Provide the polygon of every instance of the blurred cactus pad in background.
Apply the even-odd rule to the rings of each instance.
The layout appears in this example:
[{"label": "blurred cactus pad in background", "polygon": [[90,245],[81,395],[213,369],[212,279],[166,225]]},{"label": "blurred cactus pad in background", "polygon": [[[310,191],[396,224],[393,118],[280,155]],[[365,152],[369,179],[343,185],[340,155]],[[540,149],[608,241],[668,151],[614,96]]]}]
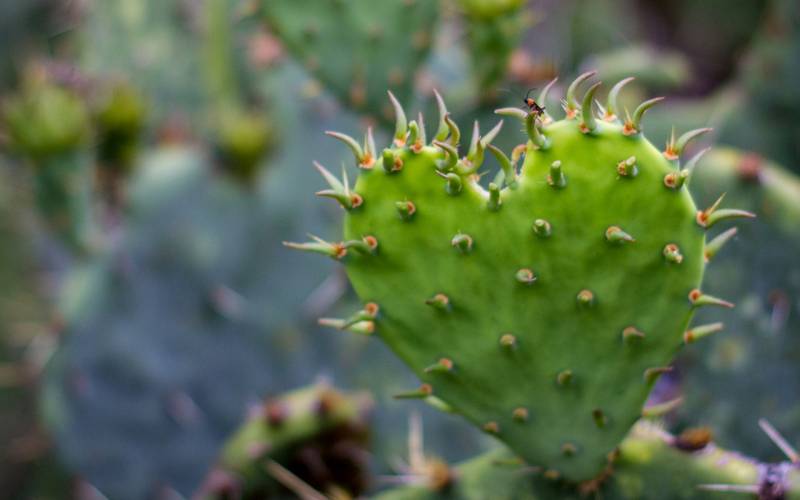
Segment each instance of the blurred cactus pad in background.
[{"label": "blurred cactus pad in background", "polygon": [[800,498],[800,89],[800,4],[794,0],[590,0],[6,0],[0,8],[0,498],[21,499],[553,499]]}]

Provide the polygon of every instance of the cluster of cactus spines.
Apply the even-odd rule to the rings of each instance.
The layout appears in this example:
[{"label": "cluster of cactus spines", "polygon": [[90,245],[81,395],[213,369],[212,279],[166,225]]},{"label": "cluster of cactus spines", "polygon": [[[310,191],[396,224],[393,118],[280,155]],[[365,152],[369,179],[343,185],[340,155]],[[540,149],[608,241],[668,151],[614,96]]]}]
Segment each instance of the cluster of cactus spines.
[{"label": "cluster of cactus spines", "polygon": [[246,498],[281,498],[291,491],[298,495],[297,486],[318,492],[318,498],[354,498],[363,493],[368,485],[365,447],[369,436],[366,421],[372,405],[371,399],[364,393],[342,393],[323,382],[267,400],[252,412],[248,419],[226,444],[218,462],[195,497],[199,499]]},{"label": "cluster of cactus spines", "polygon": [[[800,286],[796,272],[792,271],[800,246],[797,228],[800,221],[800,178],[778,165],[752,153],[721,147],[707,153],[699,163],[691,186],[695,197],[712,203],[720,192],[726,192],[726,201],[759,213],[757,222],[723,232],[705,248],[715,263],[706,275],[706,287],[710,290],[725,290],[726,297],[743,306],[731,312],[710,309],[703,312],[703,321],[711,323],[725,321],[726,334],[686,352],[679,361],[682,382],[686,388],[686,403],[677,415],[688,424],[700,421],[713,426],[721,441],[746,453],[769,458],[773,450],[749,431],[758,418],[767,417],[794,441],[800,440],[800,413],[796,395],[800,389],[797,353],[800,348],[800,316],[796,315]],[[732,239],[737,243],[720,252],[718,242]]]},{"label": "cluster of cactus spines", "polygon": [[88,110],[81,98],[69,89],[50,82],[42,75],[34,75],[23,87],[19,94],[10,98],[3,107],[3,120],[10,142],[10,148],[32,166],[34,189],[37,207],[43,219],[54,233],[65,243],[74,249],[85,250],[91,238],[89,198],[92,184],[89,169],[90,122]]},{"label": "cluster of cactus spines", "polygon": [[[599,116],[595,112],[596,82],[578,102],[578,89],[594,72],[580,75],[568,88],[564,105],[566,119],[555,121],[534,111],[506,108],[497,113],[519,118],[529,139],[522,168],[490,144],[502,124],[483,136],[476,125],[465,156],[458,153],[460,131],[441,104],[440,126],[433,141],[419,145],[421,120],[409,124],[397,101],[391,98],[397,114],[395,137],[372,168],[362,168],[354,189],[342,182],[338,201],[346,211],[345,240],[337,243],[321,241],[289,245],[342,259],[357,295],[376,305],[374,317],[325,323],[362,333],[376,332],[424,381],[421,387],[402,396],[432,399],[505,442],[529,464],[544,467],[553,475],[576,481],[590,480],[605,469],[608,456],[639,416],[653,382],[667,370],[696,307],[729,304],[698,290],[705,264],[704,250],[705,230],[718,221],[753,214],[720,209],[697,210],[686,188],[666,186],[663,178],[681,170],[677,159],[697,130],[683,135],[660,152],[641,135],[641,108],[627,124],[617,117],[616,90]],[[498,156],[506,172],[489,191],[478,183],[486,148]],[[690,339],[709,333],[716,328],[694,327]],[[440,369],[429,369],[440,359],[447,359]],[[343,195],[359,198],[357,207]]]},{"label": "cluster of cactus spines", "polygon": [[[496,449],[454,467],[438,464],[447,474],[439,474],[450,479],[445,483],[409,484],[386,491],[376,497],[381,500],[397,500],[452,499],[465,500],[489,498],[504,500],[560,498],[565,500],[587,498],[591,494],[608,500],[651,499],[655,500],[725,498],[746,498],[773,499],[796,498],[800,493],[800,472],[795,451],[766,423],[762,421],[762,427],[779,447],[786,448],[788,462],[769,464],[721,448],[713,442],[710,431],[705,428],[690,428],[678,435],[671,435],[653,423],[639,422],[619,446],[615,462],[602,484],[588,484],[578,488],[565,482],[551,479],[541,468],[527,466],[505,449]],[[574,448],[565,446],[572,453]]]},{"label": "cluster of cactus spines", "polygon": [[369,0],[312,0],[301,4],[291,0],[262,0],[264,18],[268,26],[280,39],[289,51],[344,104],[357,111],[374,113],[383,120],[391,116],[391,110],[384,105],[385,88],[393,88],[401,101],[405,102],[411,97],[416,79],[416,71],[424,62],[431,48],[439,13],[439,3],[420,0],[386,0],[376,3]]}]

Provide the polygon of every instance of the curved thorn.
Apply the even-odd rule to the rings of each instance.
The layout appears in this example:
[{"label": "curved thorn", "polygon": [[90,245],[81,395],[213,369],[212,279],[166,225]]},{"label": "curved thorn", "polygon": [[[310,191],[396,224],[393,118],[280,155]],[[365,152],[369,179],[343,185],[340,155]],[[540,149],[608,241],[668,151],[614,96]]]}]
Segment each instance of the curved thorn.
[{"label": "curved thorn", "polygon": [[394,141],[397,146],[400,147],[404,146],[406,142],[406,137],[408,130],[407,118],[401,105],[394,95],[391,91],[387,91],[395,113],[396,119],[396,124],[394,136]]},{"label": "curved thorn", "polygon": [[500,120],[487,134],[480,138],[479,142],[484,149],[489,146],[499,133],[502,128],[503,124],[503,120]]},{"label": "curved thorn", "polygon": [[693,289],[689,295],[689,300],[693,307],[698,307],[711,305],[729,308],[733,308],[735,304],[710,295],[703,294],[699,289]]},{"label": "curved thorn", "polygon": [[592,107],[594,102],[594,96],[600,86],[601,86],[602,82],[597,82],[588,89],[583,98],[581,106],[581,120],[580,127],[582,132],[587,133],[594,131],[597,127],[597,121],[592,111]]},{"label": "curved thorn", "polygon": [[446,105],[442,97],[438,91],[434,88],[433,92],[436,98],[439,115],[439,125],[434,140],[443,141],[448,137],[449,129],[446,119],[448,112]]},{"label": "curved thorn", "polygon": [[[558,77],[555,77],[544,87],[539,95],[538,99],[538,103],[544,108],[546,108],[547,95],[553,86],[558,80]],[[545,110],[544,115],[545,121],[549,121],[553,119],[549,115]]]},{"label": "curved thorn", "polygon": [[448,127],[449,131],[449,142],[455,146],[459,145],[461,135],[460,130],[456,123],[452,119],[448,113],[445,117],[445,121]]},{"label": "curved thorn", "polygon": [[332,190],[344,192],[344,185],[332,174],[323,166],[318,162],[314,161],[313,164],[317,169],[329,185]]},{"label": "curved thorn", "polygon": [[529,113],[526,119],[526,132],[532,143],[540,149],[549,149],[550,143],[546,136],[541,132],[541,122],[537,120],[534,114]]},{"label": "curved thorn", "polygon": [[576,99],[575,96],[579,86],[585,81],[597,74],[597,71],[589,71],[578,76],[569,86],[566,93],[566,106],[567,118],[570,119],[574,118],[579,108],[579,104]]},{"label": "curved thorn", "polygon": [[348,331],[354,333],[362,335],[370,335],[374,333],[375,327],[373,320],[363,320],[348,324],[346,320],[334,318],[320,318],[317,323],[322,326],[332,327],[338,330]]},{"label": "curved thorn", "polygon": [[709,228],[720,221],[738,218],[756,218],[755,214],[751,212],[739,209],[719,209],[707,217],[704,227]]},{"label": "curved thorn", "polygon": [[427,144],[426,128],[425,130],[423,113],[419,112],[417,121],[418,127],[418,136],[413,146],[420,150]]},{"label": "curved thorn", "polygon": [[682,153],[688,143],[692,140],[713,130],[713,128],[708,127],[696,129],[686,132],[679,137],[676,143],[676,148],[679,155]]},{"label": "curved thorn", "polygon": [[515,162],[513,163],[500,149],[489,143],[488,148],[498,162],[504,174],[504,181],[506,185],[512,188],[516,187],[517,183],[517,175]]},{"label": "curved thorn", "polygon": [[710,208],[697,212],[696,221],[701,227],[710,228],[718,222],[729,219],[738,218],[754,218],[757,216],[751,212],[737,209],[720,209],[718,208],[725,195],[723,193]]},{"label": "curved thorn", "polygon": [[468,158],[472,158],[477,153],[480,136],[479,124],[477,120],[474,120],[473,126],[472,135],[467,155]]},{"label": "curved thorn", "polygon": [[694,327],[684,332],[683,339],[685,344],[689,344],[715,333],[721,332],[724,328],[724,324],[720,322],[713,323]]},{"label": "curved thorn", "polygon": [[377,318],[380,310],[379,306],[375,302],[366,303],[363,308],[355,313],[345,320],[344,326],[347,327],[359,322],[373,320]]},{"label": "curved thorn", "polygon": [[365,156],[364,150],[363,150],[361,145],[352,137],[346,134],[341,133],[333,131],[325,131],[324,134],[339,140],[345,144],[350,148],[354,155],[359,165],[360,165],[364,162]]},{"label": "curved thorn", "polygon": [[445,172],[449,172],[455,169],[459,158],[457,149],[453,144],[436,140],[433,141],[433,145],[443,150],[446,157],[440,164],[437,164],[437,168]]},{"label": "curved thorn", "polygon": [[618,121],[617,112],[618,114],[618,95],[623,87],[635,79],[635,77],[627,77],[614,85],[610,90],[608,94],[605,108],[604,119],[608,121]]},{"label": "curved thorn", "polygon": [[623,132],[626,135],[635,135],[640,133],[642,129],[641,121],[646,111],[648,110],[656,104],[664,100],[664,97],[656,97],[642,102],[635,110],[632,118],[626,120],[624,125]]},{"label": "curved thorn", "polygon": [[507,116],[514,117],[520,119],[524,123],[529,113],[522,109],[514,107],[508,107],[504,108],[495,109],[494,113],[503,116]]},{"label": "curved thorn", "polygon": [[315,240],[314,242],[300,243],[288,242],[286,241],[282,242],[284,246],[293,249],[326,255],[336,260],[343,258],[347,253],[347,249],[342,243],[330,243],[312,235],[311,237]]},{"label": "curved thorn", "polygon": [[479,136],[476,145],[474,154],[468,155],[467,159],[470,164],[468,171],[461,173],[463,174],[472,173],[478,169],[483,164],[486,147],[492,142],[502,128],[503,122],[502,120],[484,136]]},{"label": "curved thorn", "polygon": [[364,150],[366,155],[370,156],[374,163],[377,150],[374,138],[372,126],[368,126],[364,142]]},{"label": "curved thorn", "polygon": [[699,160],[712,148],[710,147],[706,147],[694,155],[691,159],[687,161],[683,169],[683,170],[687,171],[691,173],[696,166]]},{"label": "curved thorn", "polygon": [[411,120],[408,124],[408,134],[406,142],[410,147],[413,151],[417,152],[416,146],[419,140],[420,136],[420,129],[418,124],[415,120]]},{"label": "curved thorn", "polygon": [[704,251],[704,257],[707,262],[714,258],[717,253],[722,249],[722,247],[736,235],[738,231],[738,227],[733,227],[729,229],[713,238],[710,242],[706,243]]},{"label": "curved thorn", "polygon": [[683,402],[683,397],[677,397],[677,398],[661,403],[645,407],[642,410],[641,416],[644,418],[660,418],[679,407]]}]

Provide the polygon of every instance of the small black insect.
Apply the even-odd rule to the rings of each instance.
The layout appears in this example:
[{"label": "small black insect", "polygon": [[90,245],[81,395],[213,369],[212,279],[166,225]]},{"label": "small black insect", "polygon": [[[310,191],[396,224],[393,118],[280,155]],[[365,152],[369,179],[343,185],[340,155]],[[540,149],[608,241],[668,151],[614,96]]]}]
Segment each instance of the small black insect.
[{"label": "small black insect", "polygon": [[524,99],[524,103],[529,109],[531,113],[538,117],[542,116],[545,110],[545,107],[540,105],[536,102],[534,98],[530,97],[530,93],[537,89],[533,88],[528,91]]}]

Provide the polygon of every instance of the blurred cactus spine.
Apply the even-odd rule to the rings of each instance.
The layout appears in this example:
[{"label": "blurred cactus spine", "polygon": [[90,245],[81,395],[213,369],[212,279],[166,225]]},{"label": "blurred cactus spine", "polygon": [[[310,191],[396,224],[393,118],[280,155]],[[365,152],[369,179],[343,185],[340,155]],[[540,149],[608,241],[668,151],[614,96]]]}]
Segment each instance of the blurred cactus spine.
[{"label": "blurred cactus spine", "polygon": [[43,74],[30,74],[18,94],[10,98],[3,107],[3,117],[10,141],[11,149],[21,157],[31,166],[35,188],[36,204],[43,219],[61,240],[74,250],[85,251],[89,249],[93,235],[90,200],[92,187],[90,167],[90,121],[88,109],[81,98],[70,90],[48,82]]}]

